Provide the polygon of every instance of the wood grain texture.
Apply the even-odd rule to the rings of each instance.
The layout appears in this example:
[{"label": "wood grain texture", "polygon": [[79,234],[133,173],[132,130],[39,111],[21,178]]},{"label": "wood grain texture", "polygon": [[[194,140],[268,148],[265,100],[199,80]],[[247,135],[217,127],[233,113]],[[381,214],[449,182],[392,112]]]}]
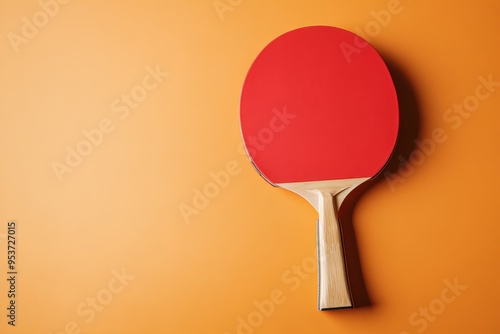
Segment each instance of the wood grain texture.
[{"label": "wood grain texture", "polygon": [[318,276],[319,280],[318,299],[318,309],[322,310],[344,308],[349,308],[353,307],[348,281],[345,263],[341,230],[338,218],[338,211],[346,196],[356,187],[370,178],[358,178],[353,179],[326,181],[289,183],[276,184],[279,186],[294,192],[298,194],[310,202],[318,212],[319,216],[317,230],[318,264]]}]

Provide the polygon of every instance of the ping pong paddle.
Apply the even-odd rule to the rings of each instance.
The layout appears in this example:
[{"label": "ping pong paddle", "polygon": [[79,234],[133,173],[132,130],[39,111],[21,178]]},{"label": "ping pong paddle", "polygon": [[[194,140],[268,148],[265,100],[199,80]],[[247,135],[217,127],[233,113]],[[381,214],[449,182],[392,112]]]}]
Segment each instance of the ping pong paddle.
[{"label": "ping pong paddle", "polygon": [[337,214],[345,198],[355,187],[377,175],[391,155],[397,139],[399,123],[399,112],[396,92],[389,72],[383,60],[373,47],[353,33],[339,28],[324,26],[310,26],[289,31],[270,42],[258,55],[251,66],[245,79],[241,95],[240,108],[240,119],[242,136],[249,159],[263,177],[273,185],[287,189],[304,197],[319,213],[317,231],[319,291],[318,306],[320,310],[353,307],[344,259],[342,237]]}]

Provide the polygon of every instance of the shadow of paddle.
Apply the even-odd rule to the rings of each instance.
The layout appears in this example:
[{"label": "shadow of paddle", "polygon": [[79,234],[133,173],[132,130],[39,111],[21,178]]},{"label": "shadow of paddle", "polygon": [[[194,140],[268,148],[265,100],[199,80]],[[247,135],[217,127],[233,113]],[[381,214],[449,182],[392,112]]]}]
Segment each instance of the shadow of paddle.
[{"label": "shadow of paddle", "polygon": [[344,245],[346,264],[353,302],[355,307],[368,307],[373,305],[365,285],[356,238],[356,227],[352,220],[353,213],[358,200],[367,190],[380,182],[384,179],[387,172],[396,174],[402,163],[400,157],[407,161],[409,156],[415,147],[415,141],[418,137],[420,120],[419,113],[419,106],[417,97],[409,81],[399,66],[393,60],[383,57],[391,74],[396,90],[398,98],[400,115],[400,120],[398,137],[395,149],[390,159],[381,172],[372,180],[361,185],[352,191],[345,200],[340,209],[339,213],[339,217]]}]

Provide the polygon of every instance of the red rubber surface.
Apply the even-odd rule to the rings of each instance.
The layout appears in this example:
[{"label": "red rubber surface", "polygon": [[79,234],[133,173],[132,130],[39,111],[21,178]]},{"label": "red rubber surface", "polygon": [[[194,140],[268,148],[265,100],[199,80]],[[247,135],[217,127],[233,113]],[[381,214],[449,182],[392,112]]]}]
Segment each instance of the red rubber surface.
[{"label": "red rubber surface", "polygon": [[[390,75],[383,60],[374,49],[359,37],[343,29],[323,26],[313,26],[291,31],[272,41],[257,57],[249,70],[243,86],[240,109],[241,131],[248,154],[260,172],[272,183],[331,180],[365,177],[372,177],[378,173],[391,155],[397,138],[399,115],[396,92]],[[359,50],[346,57],[344,50]]]}]

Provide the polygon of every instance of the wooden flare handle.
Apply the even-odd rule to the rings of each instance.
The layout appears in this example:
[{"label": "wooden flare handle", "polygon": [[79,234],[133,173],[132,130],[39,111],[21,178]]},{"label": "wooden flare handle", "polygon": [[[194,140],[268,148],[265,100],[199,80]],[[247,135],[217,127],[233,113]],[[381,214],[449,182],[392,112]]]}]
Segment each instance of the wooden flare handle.
[{"label": "wooden flare handle", "polygon": [[318,308],[321,310],[346,308],[352,308],[353,306],[348,283],[340,225],[338,221],[338,210],[349,193],[357,186],[368,180],[368,178],[356,178],[352,179],[319,181],[288,183],[281,183],[276,185],[294,192],[306,199],[317,211],[319,216],[317,232],[319,288],[318,301]]},{"label": "wooden flare handle", "polygon": [[319,217],[317,229],[318,259],[319,285],[318,306],[319,310],[346,308],[351,308],[353,307],[348,283],[341,232],[337,214],[337,209],[335,205],[334,196],[328,191],[322,190],[318,190],[319,197],[318,206]]}]

